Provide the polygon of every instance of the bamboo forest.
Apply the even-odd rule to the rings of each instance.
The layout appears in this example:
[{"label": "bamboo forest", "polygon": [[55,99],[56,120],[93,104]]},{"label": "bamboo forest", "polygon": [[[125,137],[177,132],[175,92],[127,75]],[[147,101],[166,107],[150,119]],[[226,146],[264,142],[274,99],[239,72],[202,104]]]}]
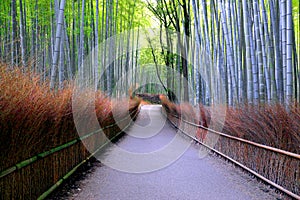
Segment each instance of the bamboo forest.
[{"label": "bamboo forest", "polygon": [[[148,130],[151,137],[157,133],[181,132],[211,151],[230,159],[237,165],[270,185],[275,191],[262,195],[262,199],[300,199],[300,145],[300,4],[298,0],[90,0],[1,0],[0,5],[0,172],[0,199],[59,199],[62,183],[82,171],[86,163],[95,163],[95,157],[105,166],[108,158],[101,159],[96,156],[99,149],[111,149],[105,146],[112,144],[140,150],[151,144],[136,144],[129,137],[145,138]],[[142,199],[137,196],[117,196],[120,193],[105,193],[112,188],[106,188],[96,199]],[[143,193],[150,195],[144,199],[167,199],[172,197],[166,192],[157,193],[150,188]],[[183,197],[174,190],[174,199],[207,199],[199,191],[192,197]],[[153,169],[133,167],[119,170],[136,173],[154,171]],[[239,191],[235,199],[256,199],[259,195],[251,197]],[[136,126],[143,126],[147,117],[151,122],[148,128],[135,130]],[[162,130],[153,131],[161,121],[165,121]],[[157,135],[156,146],[166,138]],[[115,177],[114,172],[110,172],[106,177]],[[184,149],[181,142],[176,150]],[[212,199],[219,199],[223,196],[212,196]],[[156,161],[139,161],[144,164]],[[99,187],[111,185],[105,182]],[[220,195],[212,189],[212,195]],[[114,169],[127,166],[120,164]],[[120,142],[115,142],[124,133]],[[79,194],[85,196],[84,189]],[[62,199],[74,198],[61,196]]]}]

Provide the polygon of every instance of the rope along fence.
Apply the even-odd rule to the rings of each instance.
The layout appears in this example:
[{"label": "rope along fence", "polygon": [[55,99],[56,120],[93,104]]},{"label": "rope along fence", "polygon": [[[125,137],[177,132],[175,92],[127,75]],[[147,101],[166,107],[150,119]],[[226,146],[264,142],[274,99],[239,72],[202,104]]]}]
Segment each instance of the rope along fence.
[{"label": "rope along fence", "polygon": [[206,131],[206,137],[210,136],[207,134],[213,134],[219,136],[217,143],[213,146],[204,140],[199,139],[186,131],[180,129],[180,131],[202,145],[234,163],[264,181],[292,197],[300,200],[300,155],[290,152],[257,143],[222,133],[194,123],[186,120],[172,113],[167,113],[164,108],[165,115],[176,128],[179,128],[179,124],[183,122],[181,125],[194,127],[202,129]]},{"label": "rope along fence", "polygon": [[[130,126],[132,121],[131,119],[135,120],[138,114],[139,108],[136,107],[124,118],[115,123],[98,130],[77,138],[64,144],[41,153],[18,163],[13,166],[8,168],[0,173],[0,199],[43,199],[47,196],[82,165],[113,140],[120,136],[126,128]],[[89,142],[94,145],[95,149],[93,153],[88,153],[81,141]],[[105,138],[99,138],[99,134],[102,131],[111,136],[109,139]]]}]

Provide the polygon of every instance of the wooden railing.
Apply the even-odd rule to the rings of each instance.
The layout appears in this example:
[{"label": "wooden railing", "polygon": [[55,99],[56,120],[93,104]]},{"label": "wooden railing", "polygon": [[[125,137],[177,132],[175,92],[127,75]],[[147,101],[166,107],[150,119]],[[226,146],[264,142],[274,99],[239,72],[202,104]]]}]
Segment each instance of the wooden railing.
[{"label": "wooden railing", "polygon": [[[64,144],[33,156],[10,167],[0,172],[0,199],[44,199],[65,180],[71,175],[82,165],[113,140],[121,135],[127,127],[131,125],[132,119],[136,119],[139,109],[137,106],[123,119],[111,125],[104,127],[99,130],[77,138]],[[94,146],[94,151],[91,153],[87,150],[82,142],[82,141],[87,142],[91,141]],[[102,132],[111,136],[109,139],[100,137]]]}]

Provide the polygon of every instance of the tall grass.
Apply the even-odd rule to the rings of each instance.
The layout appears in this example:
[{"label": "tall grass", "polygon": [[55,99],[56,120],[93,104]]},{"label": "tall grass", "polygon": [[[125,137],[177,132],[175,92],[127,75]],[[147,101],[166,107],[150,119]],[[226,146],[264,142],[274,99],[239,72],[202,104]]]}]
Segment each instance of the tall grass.
[{"label": "tall grass", "polygon": [[[34,74],[24,73],[19,69],[9,70],[4,66],[0,66],[0,139],[1,143],[0,148],[0,171],[32,156],[58,146],[74,139],[78,137],[73,119],[72,106],[72,95],[73,87],[70,83],[62,90],[54,92],[49,90],[49,84],[40,82],[40,77]],[[131,99],[128,108],[117,102],[112,101],[103,94],[99,92],[95,94],[94,92],[86,91],[84,98],[88,98],[95,99],[95,110],[98,120],[102,127],[115,123],[115,116],[112,115],[112,110],[117,110],[118,120],[128,116],[128,109],[132,110],[137,108],[140,102],[138,99]]]},{"label": "tall grass", "polygon": [[[206,107],[200,104],[198,108],[185,105],[187,104],[177,105],[172,103],[164,96],[160,96],[162,104],[168,113],[171,113],[187,119],[192,117],[191,122],[202,125],[206,127],[212,127],[216,126],[220,127],[223,126],[222,132],[262,144],[300,154],[300,105],[296,104],[293,104],[289,106],[284,106],[280,104],[253,106],[255,105],[244,105],[237,107]],[[226,109],[226,114],[225,123],[216,119],[211,119],[211,113],[214,112],[214,117],[218,118],[218,117],[222,118],[224,113],[218,112],[218,110],[223,110]],[[204,138],[205,131],[199,131]],[[214,123],[213,126],[209,123]]]},{"label": "tall grass", "polygon": [[271,105],[255,106],[246,105],[235,108],[229,107],[227,110],[227,115],[223,130],[225,133],[243,138],[259,143],[296,153],[300,154],[300,106],[296,104],[291,105],[287,107],[280,104],[275,104]]}]

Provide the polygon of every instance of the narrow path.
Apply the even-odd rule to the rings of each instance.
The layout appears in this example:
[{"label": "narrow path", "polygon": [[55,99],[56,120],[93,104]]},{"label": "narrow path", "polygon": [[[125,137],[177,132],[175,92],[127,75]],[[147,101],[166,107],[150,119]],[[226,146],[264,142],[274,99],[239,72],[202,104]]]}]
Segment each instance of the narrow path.
[{"label": "narrow path", "polygon": [[[159,200],[176,199],[196,200],[203,199],[207,200],[218,199],[234,199],[238,200],[245,199],[280,199],[280,196],[274,192],[274,190],[245,174],[239,169],[219,158],[213,155],[209,155],[203,158],[198,157],[200,145],[192,143],[190,147],[176,160],[171,164],[158,170],[145,169],[152,172],[144,173],[129,173],[125,170],[131,171],[132,164],[136,165],[135,161],[130,160],[122,155],[116,158],[112,158],[116,149],[120,148],[127,151],[145,155],[150,152],[156,152],[166,148],[167,144],[173,141],[176,135],[184,146],[189,141],[178,134],[165,119],[162,115],[160,106],[143,106],[135,125],[127,130],[127,134],[117,142],[117,146],[109,147],[100,159],[109,164],[120,161],[120,169],[114,169],[102,164],[98,167],[81,182],[77,193],[71,195],[68,199],[80,199],[91,200],[95,199],[108,200],[150,200],[155,199]],[[140,170],[144,167],[150,165],[153,160],[148,161],[143,160],[142,168],[134,168],[133,170]],[[158,155],[157,163],[163,163],[160,159],[164,159],[165,153],[161,158]],[[152,169],[160,167],[156,165],[152,165]]]}]

